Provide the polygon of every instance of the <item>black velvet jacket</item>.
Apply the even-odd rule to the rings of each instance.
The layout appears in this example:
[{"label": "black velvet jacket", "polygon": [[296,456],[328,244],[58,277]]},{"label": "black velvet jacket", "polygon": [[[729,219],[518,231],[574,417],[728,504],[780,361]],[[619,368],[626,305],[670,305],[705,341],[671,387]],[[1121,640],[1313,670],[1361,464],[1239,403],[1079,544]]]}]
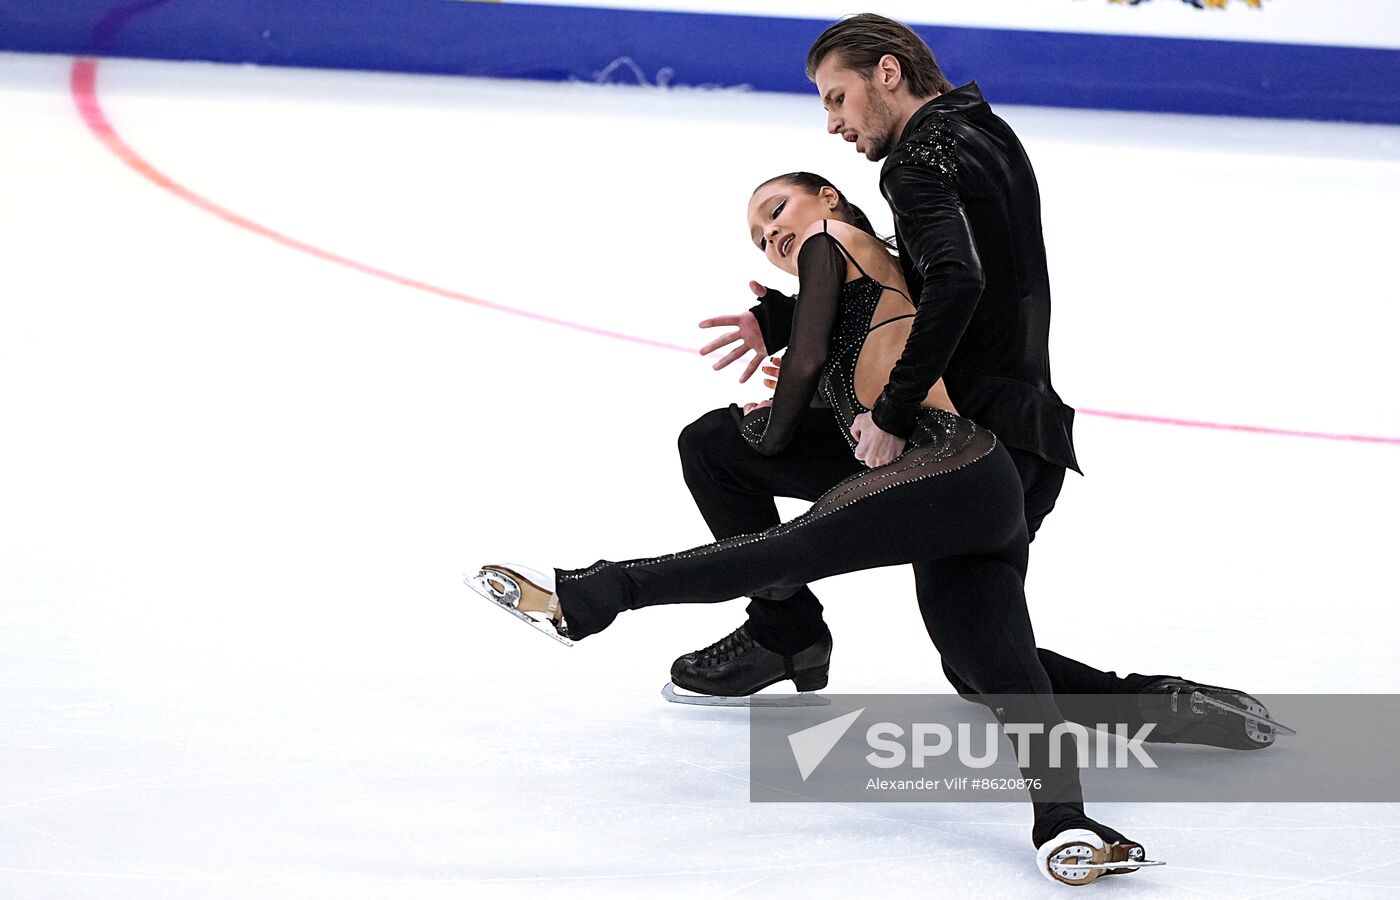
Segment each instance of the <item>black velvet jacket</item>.
[{"label": "black velvet jacket", "polygon": [[[894,214],[901,266],[918,309],[906,347],[872,413],[878,427],[904,438],[912,431],[921,399],[941,376],[959,413],[994,431],[1007,445],[1032,452],[1053,463],[1079,471],[1072,441],[1073,410],[1062,402],[1051,385],[1048,350],[1050,295],[1037,183],[1025,151],[1009,126],[995,115],[974,82],[929,101],[911,119],[882,168],[880,187]],[[773,293],[754,309],[770,352],[787,345],[793,300]]]}]

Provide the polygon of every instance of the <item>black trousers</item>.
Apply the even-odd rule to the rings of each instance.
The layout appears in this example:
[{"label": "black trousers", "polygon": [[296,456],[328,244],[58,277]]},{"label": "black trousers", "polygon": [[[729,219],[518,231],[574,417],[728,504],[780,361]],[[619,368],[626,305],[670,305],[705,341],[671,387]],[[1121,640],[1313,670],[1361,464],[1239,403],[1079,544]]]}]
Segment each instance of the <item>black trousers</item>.
[{"label": "black trousers", "polygon": [[758,592],[785,594],[823,577],[877,567],[913,563],[919,573],[920,604],[934,642],[951,672],[975,694],[996,698],[1001,722],[1040,725],[1040,738],[1032,738],[1024,775],[1041,785],[1030,792],[1036,808],[1036,832],[1047,836],[1066,821],[1084,816],[1077,768],[1048,766],[1049,734],[1063,719],[1052,694],[1052,685],[1038,655],[1023,591],[1029,541],[1020,478],[1009,452],[987,431],[978,429],[958,453],[950,457],[929,446],[912,448],[891,464],[851,476],[826,492],[800,517],[758,533],[741,535],[669,556],[618,562],[602,560],[582,570],[557,570],[556,590],[572,637],[585,638],[605,629],[621,611],[663,604],[719,602]]},{"label": "black trousers", "polygon": [[[787,450],[774,457],[761,456],[738,434],[728,409],[709,411],[682,431],[678,443],[685,480],[705,521],[717,539],[764,531],[781,521],[773,498],[780,495],[813,502],[839,481],[867,470],[853,455],[830,409],[810,408]],[[805,586],[782,600],[754,598],[748,606],[748,631],[759,643],[778,653],[791,654],[815,642],[827,632],[819,599]],[[1124,678],[1042,648],[1037,652],[1055,693],[1065,695],[1135,694],[1157,675],[1130,674]],[[1029,452],[1008,448],[1022,488],[1024,519],[1028,540],[1033,540],[1040,525],[1056,504],[1066,471]],[[934,602],[973,602],[967,595],[975,590],[955,560],[926,560],[915,565],[916,587],[926,627],[940,651],[947,640],[934,633],[936,616],[927,607]],[[1102,705],[1080,706],[1069,699],[1060,706],[1068,719],[1091,726],[1104,715]],[[974,692],[944,658],[944,672],[958,692],[968,697]],[[1135,720],[1135,706],[1120,710],[1125,721]]]}]

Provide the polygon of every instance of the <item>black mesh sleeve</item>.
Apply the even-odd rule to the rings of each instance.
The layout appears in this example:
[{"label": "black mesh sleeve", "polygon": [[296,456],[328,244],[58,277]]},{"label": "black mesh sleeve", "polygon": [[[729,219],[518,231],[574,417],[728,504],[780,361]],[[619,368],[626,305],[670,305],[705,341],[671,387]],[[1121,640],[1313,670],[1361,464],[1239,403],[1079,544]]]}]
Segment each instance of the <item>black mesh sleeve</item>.
[{"label": "black mesh sleeve", "polygon": [[811,235],[804,243],[798,255],[799,292],[793,311],[791,334],[771,408],[756,411],[741,422],[741,433],[762,455],[774,455],[786,448],[812,399],[827,358],[831,335],[838,311],[841,288],[846,276],[846,258],[835,240],[824,233]]},{"label": "black mesh sleeve", "polygon": [[790,338],[795,298],[770,288],[761,299],[759,303],[750,309],[757,321],[763,337],[766,353],[770,355],[787,346]]},{"label": "black mesh sleeve", "polygon": [[898,222],[903,248],[923,278],[923,286],[907,343],[871,413],[875,424],[884,431],[906,439],[912,431],[921,402],[936,381],[941,378],[977,306],[984,285],[983,274],[973,235],[952,177],[935,169],[903,164],[886,173],[882,185]]}]

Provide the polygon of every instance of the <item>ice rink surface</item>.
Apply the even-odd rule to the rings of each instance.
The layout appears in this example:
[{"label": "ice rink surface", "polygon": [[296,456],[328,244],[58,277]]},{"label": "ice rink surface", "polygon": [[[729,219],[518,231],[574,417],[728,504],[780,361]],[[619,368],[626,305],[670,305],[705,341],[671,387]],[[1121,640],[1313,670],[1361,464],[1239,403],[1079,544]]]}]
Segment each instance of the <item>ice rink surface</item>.
[{"label": "ice rink surface", "polygon": [[[674,656],[714,641],[742,621],[741,603],[639,612],[570,651],[539,637],[467,592],[460,575],[491,559],[566,566],[681,549],[709,539],[680,478],[674,438],[701,411],[764,394],[697,356],[700,318],[746,308],[748,278],[791,287],[749,244],[743,209],[755,183],[800,168],[826,174],[888,229],[873,166],[827,135],[816,98],[102,60],[86,123],[70,89],[71,58],[0,56],[0,423],[0,897],[215,898],[1066,896],[1034,872],[1027,804],[749,804],[746,713],[667,706],[657,695]],[[1169,672],[1258,692],[1397,692],[1399,445],[1155,424],[1094,411],[1346,435],[1400,438],[1395,209],[1400,208],[1400,128],[998,107],[1025,140],[1041,180],[1055,304],[1052,350],[1058,392],[1075,407],[1081,464],[1034,546],[1028,592],[1040,644],[1117,671]],[[1090,807],[1170,865],[1084,889],[1116,897],[1400,897],[1400,808],[1391,804],[1155,804]],[[842,576],[819,585],[836,642],[831,692],[948,692],[902,568]],[[1214,779],[1264,757],[1203,750],[1186,761]],[[144,175],[113,152],[118,139],[151,167]],[[646,339],[631,342],[511,310]]]}]

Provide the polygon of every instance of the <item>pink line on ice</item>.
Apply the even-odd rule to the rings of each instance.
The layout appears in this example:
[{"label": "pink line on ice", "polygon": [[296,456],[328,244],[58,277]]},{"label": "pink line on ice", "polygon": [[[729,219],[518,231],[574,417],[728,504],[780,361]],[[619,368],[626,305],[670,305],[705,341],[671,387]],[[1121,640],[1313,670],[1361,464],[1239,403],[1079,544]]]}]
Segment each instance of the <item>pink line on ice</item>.
[{"label": "pink line on ice", "polygon": [[217,204],[174,181],[137,154],[116,132],[101,108],[96,91],[97,59],[77,59],[71,72],[71,90],[81,116],[88,128],[120,159],[145,179],[200,209],[217,217],[234,226],[314,257],[396,285],[501,312],[610,338],[671,350],[694,352],[691,348],[601,328],[492,302],[381,269],[314,246],[252,221]]},{"label": "pink line on ice", "polygon": [[1232,431],[1301,438],[1400,445],[1400,437],[1392,437],[1310,431],[1194,420],[1082,408],[1078,408],[1076,413],[1112,419],[1203,429]]},{"label": "pink line on ice", "polygon": [[[71,91],[81,117],[88,128],[114,155],[148,181],[200,209],[234,226],[311,256],[396,285],[492,310],[600,336],[663,349],[694,354],[696,349],[635,335],[614,331],[492,302],[381,269],[314,246],[252,221],[219,205],[179,184],[141,157],[119,136],[101,108],[96,89],[97,59],[81,58],[75,60],[71,74]],[[1392,437],[1320,432],[1203,421],[1120,412],[1080,408],[1078,414],[1143,423],[1323,440],[1400,445],[1400,437]]]}]

